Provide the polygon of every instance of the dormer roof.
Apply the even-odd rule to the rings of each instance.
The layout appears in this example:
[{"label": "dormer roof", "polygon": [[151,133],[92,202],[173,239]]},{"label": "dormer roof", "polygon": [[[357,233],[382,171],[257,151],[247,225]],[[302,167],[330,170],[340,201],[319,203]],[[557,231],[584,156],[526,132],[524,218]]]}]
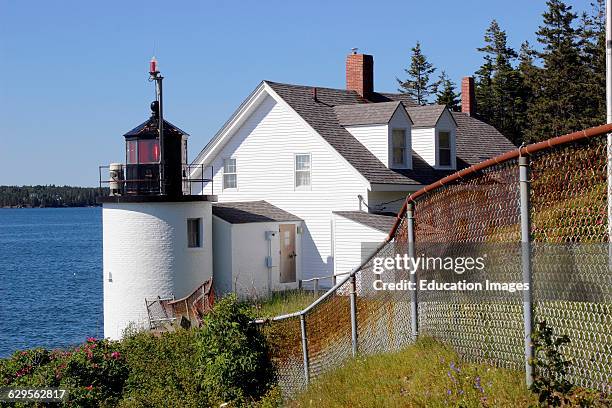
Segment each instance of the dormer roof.
[{"label": "dormer roof", "polygon": [[[443,114],[447,109],[445,105],[426,105],[424,106],[416,106],[408,107],[407,111],[413,122],[413,126],[416,128],[431,128],[435,127]],[[451,114],[451,118],[456,122]]]},{"label": "dormer roof", "polygon": [[397,109],[406,109],[401,101],[392,101],[389,102],[341,105],[335,106],[334,110],[341,126],[371,125],[380,124],[387,124],[391,119]]}]

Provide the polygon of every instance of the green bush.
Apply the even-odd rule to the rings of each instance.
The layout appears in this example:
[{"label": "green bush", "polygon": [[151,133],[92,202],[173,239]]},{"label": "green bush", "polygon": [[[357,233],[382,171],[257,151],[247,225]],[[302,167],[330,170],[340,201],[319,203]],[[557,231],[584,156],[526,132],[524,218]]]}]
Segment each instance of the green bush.
[{"label": "green bush", "polygon": [[122,394],[124,384],[128,376],[128,368],[124,356],[119,349],[119,343],[89,338],[86,343],[69,351],[37,349],[16,352],[11,358],[0,361],[0,378],[3,386],[36,388],[49,387],[58,387],[68,390],[68,397],[62,404],[67,407],[86,407],[113,406],[117,404]]},{"label": "green bush", "polygon": [[240,305],[233,296],[221,300],[206,317],[201,328],[154,335],[148,332],[129,333],[122,341],[88,339],[86,343],[68,351],[37,349],[17,352],[9,359],[0,359],[0,386],[31,388],[56,387],[68,389],[68,398],[60,405],[68,407],[165,407],[169,406],[192,407],[215,406],[228,401],[232,406],[254,405],[261,399],[261,406],[270,406],[280,398],[274,386],[275,373],[268,357],[268,350],[265,340],[256,327],[249,323],[252,317],[248,307]]},{"label": "green bush", "polygon": [[267,343],[257,327],[249,322],[253,319],[250,308],[238,302],[235,296],[231,295],[222,299],[204,319],[204,323],[198,334],[199,378],[204,391],[211,405],[231,401],[242,403],[259,399],[268,391],[275,381],[275,373],[269,355]]},{"label": "green bush", "polygon": [[568,406],[591,407],[610,407],[612,403],[608,395],[576,386],[568,378],[569,370],[572,365],[572,361],[565,359],[562,352],[563,346],[570,343],[569,337],[565,335],[560,336],[554,335],[553,330],[545,320],[537,323],[537,328],[532,335],[532,342],[534,349],[534,357],[530,363],[534,369],[534,381],[530,389],[538,395],[538,401],[542,407],[563,407]]},{"label": "green bush", "polygon": [[119,406],[124,407],[165,407],[169,406],[196,407],[205,405],[206,399],[198,383],[197,375],[198,369],[195,343],[196,339],[196,331],[180,329],[175,332],[155,336],[147,332],[136,333],[124,338],[121,343],[121,347],[126,357],[130,371],[125,387],[123,397]]}]

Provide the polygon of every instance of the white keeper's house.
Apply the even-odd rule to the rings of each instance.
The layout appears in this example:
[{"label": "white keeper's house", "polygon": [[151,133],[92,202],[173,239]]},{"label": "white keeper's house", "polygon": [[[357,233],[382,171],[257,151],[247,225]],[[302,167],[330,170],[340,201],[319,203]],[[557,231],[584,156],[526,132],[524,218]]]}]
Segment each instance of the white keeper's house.
[{"label": "white keeper's house", "polygon": [[233,290],[243,294],[296,287],[298,280],[348,272],[359,264],[361,242],[381,242],[386,236],[405,197],[412,192],[457,170],[513,149],[513,144],[493,127],[475,118],[474,79],[465,77],[462,84],[462,112],[452,112],[442,105],[419,106],[405,94],[375,93],[373,85],[373,57],[368,55],[353,53],[346,58],[346,90],[262,81],[194,160],[192,178],[211,181],[192,184],[193,193],[218,197],[218,203],[212,206],[213,240],[213,272],[218,292],[223,293]]}]

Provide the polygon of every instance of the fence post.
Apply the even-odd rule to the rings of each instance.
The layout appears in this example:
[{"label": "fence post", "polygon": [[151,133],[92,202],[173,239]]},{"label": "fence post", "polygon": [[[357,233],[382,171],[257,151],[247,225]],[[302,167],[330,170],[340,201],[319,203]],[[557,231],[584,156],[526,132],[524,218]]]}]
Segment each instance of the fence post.
[{"label": "fence post", "polygon": [[300,314],[300,318],[301,334],[302,339],[303,359],[304,373],[306,384],[308,385],[310,377],[309,370],[308,342],[307,338],[305,314]]},{"label": "fence post", "polygon": [[530,363],[533,356],[533,348],[531,339],[533,322],[532,311],[533,313],[533,304],[532,293],[533,289],[532,278],[531,243],[530,197],[530,161],[528,156],[519,156],[520,208],[521,238],[521,256],[523,283],[529,285],[529,290],[523,291],[523,308],[524,330],[525,373],[527,386],[531,386],[533,382],[533,368]]},{"label": "fence post", "polygon": [[314,291],[315,297],[318,297],[319,293],[319,279],[318,277],[314,279]]},{"label": "fence post", "polygon": [[357,294],[356,287],[356,279],[354,273],[350,278],[350,303],[351,323],[352,345],[352,354],[354,358],[357,354],[358,348],[357,318],[356,299]]},{"label": "fence post", "polygon": [[[413,340],[416,341],[418,334],[418,307],[417,284],[417,278],[416,271],[410,271],[410,278],[411,286],[414,288],[411,292],[411,329]],[[407,205],[406,219],[407,223],[407,243],[408,257],[414,260],[415,254],[415,250],[414,245],[415,241],[414,230],[414,202],[408,202]]]}]

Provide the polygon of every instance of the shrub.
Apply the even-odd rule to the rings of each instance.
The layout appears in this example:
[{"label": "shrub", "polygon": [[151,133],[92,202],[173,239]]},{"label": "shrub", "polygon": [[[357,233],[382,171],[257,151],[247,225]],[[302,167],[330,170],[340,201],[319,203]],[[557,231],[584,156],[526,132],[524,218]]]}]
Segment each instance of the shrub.
[{"label": "shrub", "polygon": [[563,356],[562,350],[563,346],[570,343],[569,337],[565,335],[559,336],[554,335],[553,330],[545,320],[537,323],[537,328],[532,335],[532,341],[534,349],[534,357],[530,363],[534,369],[534,381],[531,387],[532,391],[538,394],[538,399],[541,406],[552,407],[572,406],[589,407],[609,406],[612,402],[607,395],[573,385],[567,377],[572,363]]},{"label": "shrub", "polygon": [[47,387],[56,387],[68,389],[68,396],[63,405],[69,407],[85,407],[114,406],[122,396],[123,387],[128,375],[128,370],[124,356],[119,349],[118,343],[90,338],[82,345],[70,351],[36,349],[16,352],[10,359],[3,360],[0,364],[0,375],[3,386],[36,388]]},{"label": "shrub", "polygon": [[221,300],[205,318],[202,328],[188,330],[178,329],[174,332],[155,335],[148,332],[130,332],[121,342],[91,339],[74,349],[64,351],[58,350],[35,349],[17,352],[10,359],[0,359],[0,386],[36,388],[49,387],[67,388],[69,397],[60,405],[70,407],[162,407],[173,406],[190,407],[217,406],[222,402],[230,402],[232,406],[257,404],[263,407],[274,406],[280,399],[278,391],[272,387],[275,376],[268,354],[266,342],[256,326],[250,324],[251,317],[248,306],[240,305],[233,296]]},{"label": "shrub", "polygon": [[230,295],[218,302],[210,313],[205,316],[203,325],[198,334],[197,344],[199,359],[199,376],[201,385],[208,398],[208,403],[212,405],[231,401],[237,404],[246,403],[260,398],[269,390],[275,379],[275,374],[271,361],[269,360],[267,343],[257,327],[250,323],[253,317],[248,306],[239,303],[234,295]]},{"label": "shrub", "polygon": [[175,332],[155,336],[148,332],[134,333],[123,339],[121,347],[126,356],[130,371],[120,406],[125,407],[165,407],[170,406],[197,407],[206,405],[206,398],[199,385],[197,377],[198,368],[195,330],[179,329]]}]

